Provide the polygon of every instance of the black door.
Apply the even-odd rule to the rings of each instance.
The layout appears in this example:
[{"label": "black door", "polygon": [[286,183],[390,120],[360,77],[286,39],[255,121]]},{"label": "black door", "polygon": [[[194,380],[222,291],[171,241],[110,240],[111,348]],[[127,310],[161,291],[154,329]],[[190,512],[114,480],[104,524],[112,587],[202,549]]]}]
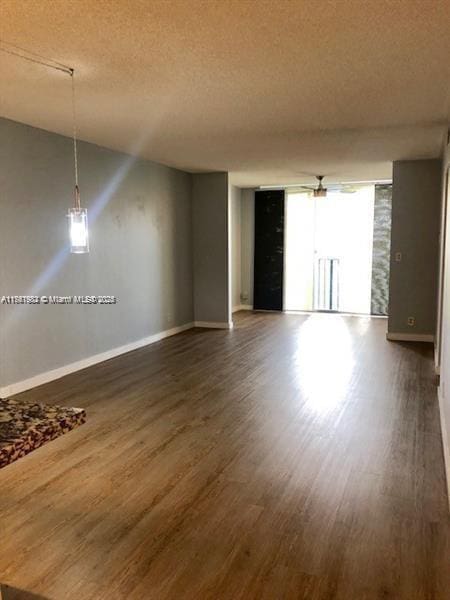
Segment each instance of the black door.
[{"label": "black door", "polygon": [[284,252],[284,190],[272,190],[255,192],[255,237],[254,260],[254,308],[262,310],[276,310],[281,311],[283,307],[283,286]]}]

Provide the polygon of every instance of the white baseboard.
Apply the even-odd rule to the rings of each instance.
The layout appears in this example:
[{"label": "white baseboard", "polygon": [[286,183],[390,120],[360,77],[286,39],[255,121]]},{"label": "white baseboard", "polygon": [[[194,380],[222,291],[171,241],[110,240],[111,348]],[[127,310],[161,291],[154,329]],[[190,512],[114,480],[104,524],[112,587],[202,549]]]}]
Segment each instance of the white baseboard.
[{"label": "white baseboard", "polygon": [[386,339],[390,341],[400,341],[423,342],[429,342],[434,343],[434,334],[425,334],[403,333],[398,333],[388,332],[386,335]]},{"label": "white baseboard", "polygon": [[223,329],[232,329],[233,327],[233,322],[217,322],[199,321],[195,321],[194,326],[197,327],[202,328]]},{"label": "white baseboard", "polygon": [[0,388],[0,398],[5,398],[33,388],[57,379],[69,374],[137,349],[146,346],[194,327],[194,323],[191,322],[168,330],[163,331],[130,343],[86,358],[40,374],[24,380]]},{"label": "white baseboard", "polygon": [[442,394],[442,386],[438,386],[438,395],[439,405],[440,419],[442,442],[447,486],[447,491],[449,506],[449,513],[450,511],[450,450],[448,442],[448,433],[445,420],[444,405],[444,398]]},{"label": "white baseboard", "polygon": [[251,305],[238,305],[234,307],[233,308],[232,313],[237,312],[243,310],[253,310],[253,306]]}]

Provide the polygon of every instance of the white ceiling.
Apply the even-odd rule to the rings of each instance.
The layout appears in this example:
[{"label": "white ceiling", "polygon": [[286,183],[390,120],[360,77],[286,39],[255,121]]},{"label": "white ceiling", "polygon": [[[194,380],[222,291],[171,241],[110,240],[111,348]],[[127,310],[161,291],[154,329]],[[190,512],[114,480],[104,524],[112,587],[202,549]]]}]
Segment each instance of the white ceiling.
[{"label": "white ceiling", "polygon": [[[75,67],[76,72],[79,133],[82,139],[191,171],[231,171],[233,183],[244,186],[311,181],[313,173],[328,174],[333,181],[390,178],[392,159],[438,157],[449,120],[450,84],[450,2],[446,0],[218,0],[56,0],[2,0],[0,7],[0,38]],[[71,135],[69,76],[0,53],[0,115],[56,132]]]}]

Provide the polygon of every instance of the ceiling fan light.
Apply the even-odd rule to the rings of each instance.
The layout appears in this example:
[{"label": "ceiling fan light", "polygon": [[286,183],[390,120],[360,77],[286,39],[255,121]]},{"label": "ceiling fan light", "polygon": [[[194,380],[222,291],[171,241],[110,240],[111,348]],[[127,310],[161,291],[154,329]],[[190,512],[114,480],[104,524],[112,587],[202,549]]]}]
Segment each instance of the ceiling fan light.
[{"label": "ceiling fan light", "polygon": [[326,197],[327,195],[327,188],[320,187],[318,188],[313,190],[313,193],[314,197]]}]

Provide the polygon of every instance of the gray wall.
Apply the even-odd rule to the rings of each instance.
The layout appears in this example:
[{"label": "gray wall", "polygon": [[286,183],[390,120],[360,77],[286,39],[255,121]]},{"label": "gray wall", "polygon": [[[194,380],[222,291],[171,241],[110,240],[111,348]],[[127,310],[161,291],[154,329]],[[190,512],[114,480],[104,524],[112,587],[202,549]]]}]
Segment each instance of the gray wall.
[{"label": "gray wall", "polygon": [[[417,160],[415,161],[395,161],[393,167],[393,184],[389,308],[388,332],[395,333],[428,334],[434,335],[436,324],[440,217],[441,197],[441,160]],[[409,316],[415,317],[416,323],[414,327],[408,326],[407,321]],[[401,262],[394,261],[397,251],[403,253]]]},{"label": "gray wall", "polygon": [[231,266],[232,276],[231,280],[232,292],[232,309],[238,308],[241,304],[241,189],[230,184],[229,192],[231,221]]},{"label": "gray wall", "polygon": [[230,258],[229,253],[230,240],[229,217],[229,190],[227,173],[193,174],[193,193],[192,197],[193,207],[192,215],[193,233],[194,299],[194,307],[195,321],[227,324],[231,322]]},{"label": "gray wall", "polygon": [[253,306],[253,277],[254,255],[254,201],[255,189],[251,188],[241,190],[241,304],[246,305]]},{"label": "gray wall", "polygon": [[70,139],[0,118],[0,295],[16,294],[75,295],[107,294],[117,296],[118,304],[114,306],[49,305],[45,306],[0,306],[1,321],[0,342],[0,386],[4,386],[134,341],[164,330],[193,321],[192,241],[191,228],[191,176],[182,172],[85,143],[79,144],[79,164],[82,205],[89,209],[91,253],[86,255],[69,255],[66,214],[73,201],[73,170],[72,143]]}]

